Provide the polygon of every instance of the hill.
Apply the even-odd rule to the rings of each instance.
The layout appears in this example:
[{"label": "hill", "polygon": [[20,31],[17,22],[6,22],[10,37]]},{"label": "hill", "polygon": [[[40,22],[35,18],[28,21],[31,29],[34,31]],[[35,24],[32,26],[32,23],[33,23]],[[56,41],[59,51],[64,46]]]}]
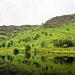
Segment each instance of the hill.
[{"label": "hill", "polygon": [[75,21],[75,14],[71,15],[66,15],[54,17],[53,18],[48,20],[48,21],[45,22],[44,26],[51,25],[58,25],[67,24]]},{"label": "hill", "polygon": [[[38,25],[26,25],[16,26],[12,25],[8,26],[2,25],[4,26],[0,26],[0,42],[4,40],[5,39],[11,39],[9,38],[13,37],[19,33],[21,33],[32,29],[38,27]],[[3,38],[4,38],[4,39],[3,40]]]},{"label": "hill", "polygon": [[[5,42],[5,46],[0,48],[3,49],[8,49],[13,50],[14,48],[18,48],[20,50],[25,50],[26,46],[26,45],[30,45],[31,46],[31,50],[35,50],[34,49],[38,50],[53,51],[74,51],[75,49],[75,20],[74,22],[75,17],[73,13],[73,15],[67,15],[63,16],[55,17],[47,21],[46,22],[46,23],[39,26],[27,26],[29,25],[23,26],[9,26],[8,31],[9,33],[9,27],[10,29],[12,28],[12,36],[9,40],[7,36],[7,38]],[[14,30],[18,31],[22,31],[21,32],[15,33],[13,32]],[[11,44],[11,40],[13,43],[14,44]],[[52,26],[53,24],[53,28]],[[11,33],[11,30],[10,31]],[[27,31],[24,31],[25,30]]]}]

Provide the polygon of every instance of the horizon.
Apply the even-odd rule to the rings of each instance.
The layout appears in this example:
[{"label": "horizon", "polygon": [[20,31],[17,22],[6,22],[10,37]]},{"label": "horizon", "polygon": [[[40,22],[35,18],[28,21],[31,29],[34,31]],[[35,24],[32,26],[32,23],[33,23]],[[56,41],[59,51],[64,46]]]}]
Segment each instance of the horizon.
[{"label": "horizon", "polygon": [[[8,25],[2,24],[4,25],[0,25],[1,26],[22,26],[24,25],[17,25],[13,24],[13,25],[12,24]],[[59,16],[55,16],[51,18],[49,18],[51,19],[55,17],[58,17],[66,15],[73,15],[71,14],[64,14]],[[35,24],[23,24],[26,25],[37,25]],[[42,23],[40,24],[37,26],[42,25]],[[44,22],[45,23],[47,20]],[[75,14],[74,12],[73,14]],[[48,20],[49,20],[49,19],[48,19]]]}]

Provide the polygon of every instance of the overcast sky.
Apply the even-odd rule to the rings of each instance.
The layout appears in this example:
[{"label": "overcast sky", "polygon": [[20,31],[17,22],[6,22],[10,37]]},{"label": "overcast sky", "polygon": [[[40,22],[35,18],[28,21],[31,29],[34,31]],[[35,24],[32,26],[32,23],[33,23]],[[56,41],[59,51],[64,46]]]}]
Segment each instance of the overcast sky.
[{"label": "overcast sky", "polygon": [[0,25],[19,25],[32,24],[41,25],[39,24],[43,23],[49,19],[53,17],[62,15],[71,14],[75,13],[75,0],[0,0]]}]

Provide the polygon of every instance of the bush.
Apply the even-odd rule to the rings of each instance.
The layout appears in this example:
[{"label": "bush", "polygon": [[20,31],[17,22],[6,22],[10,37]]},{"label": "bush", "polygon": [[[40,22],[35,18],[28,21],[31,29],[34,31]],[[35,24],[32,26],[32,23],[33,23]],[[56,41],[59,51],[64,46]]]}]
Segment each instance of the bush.
[{"label": "bush", "polygon": [[19,52],[19,51],[16,47],[14,50],[14,55],[18,54]]},{"label": "bush", "polygon": [[39,37],[36,36],[32,39],[35,40]]},{"label": "bush", "polygon": [[45,32],[45,35],[47,35],[47,32]]},{"label": "bush", "polygon": [[16,42],[19,43],[21,42],[21,39],[20,39]]},{"label": "bush", "polygon": [[45,47],[45,41],[42,41],[41,44],[42,47]]},{"label": "bush", "polygon": [[28,38],[25,38],[25,42],[27,42],[31,40],[30,37],[26,37]]},{"label": "bush", "polygon": [[68,46],[69,45],[65,44],[64,43],[63,48],[67,48]]},{"label": "bush", "polygon": [[10,43],[7,43],[7,47],[10,47]]},{"label": "bush", "polygon": [[68,29],[65,30],[70,31],[69,27]]},{"label": "bush", "polygon": [[51,36],[52,36],[51,32],[50,35]]},{"label": "bush", "polygon": [[1,43],[1,47],[5,47],[5,43]]},{"label": "bush", "polygon": [[26,45],[25,51],[29,51],[31,48],[31,46],[30,45]]},{"label": "bush", "polygon": [[32,47],[34,47],[34,44],[32,44]]},{"label": "bush", "polygon": [[74,46],[74,44],[73,40],[69,37],[65,38],[57,39],[55,39],[53,41],[54,46],[60,47],[64,47],[62,46],[66,44],[68,47]]},{"label": "bush", "polygon": [[13,45],[13,41],[11,39],[10,44]]},{"label": "bush", "polygon": [[7,59],[9,60],[10,59],[10,55],[7,55]]},{"label": "bush", "polygon": [[24,41],[24,39],[21,40]]},{"label": "bush", "polygon": [[40,34],[35,35],[38,37],[40,37]]},{"label": "bush", "polygon": [[45,31],[40,32],[43,34],[44,32]]}]

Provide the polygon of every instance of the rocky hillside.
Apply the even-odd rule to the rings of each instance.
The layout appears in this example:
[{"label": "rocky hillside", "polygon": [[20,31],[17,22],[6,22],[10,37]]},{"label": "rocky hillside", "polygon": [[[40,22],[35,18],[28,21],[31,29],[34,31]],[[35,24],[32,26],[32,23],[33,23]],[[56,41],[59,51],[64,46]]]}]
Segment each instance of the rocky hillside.
[{"label": "rocky hillside", "polygon": [[74,22],[75,20],[75,14],[71,15],[66,15],[54,17],[51,19],[49,19],[49,20],[45,22],[44,26],[51,25],[58,25],[67,24],[71,22]]},{"label": "rocky hillside", "polygon": [[26,25],[16,26],[12,25],[8,26],[2,25],[4,26],[0,26],[0,31],[4,31],[8,32],[19,31],[29,30],[37,27],[39,25]]}]

